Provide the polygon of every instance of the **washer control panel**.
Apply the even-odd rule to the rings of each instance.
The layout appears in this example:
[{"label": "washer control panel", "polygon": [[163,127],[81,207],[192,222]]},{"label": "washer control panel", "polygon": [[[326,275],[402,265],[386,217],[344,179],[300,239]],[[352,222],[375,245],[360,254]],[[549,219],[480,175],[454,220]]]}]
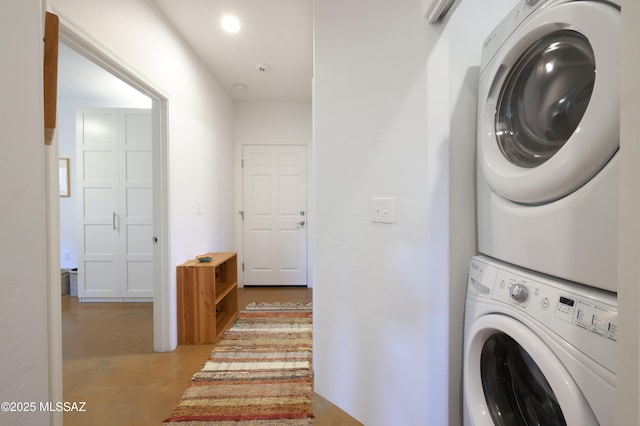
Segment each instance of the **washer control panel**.
[{"label": "washer control panel", "polygon": [[560,336],[600,363],[613,371],[615,360],[615,345],[617,341],[617,300],[612,293],[572,283],[540,276],[513,268],[505,269],[494,266],[493,262],[484,262],[474,257],[469,275],[468,297],[473,296],[492,300],[510,307],[533,319]]},{"label": "washer control panel", "polygon": [[612,340],[617,341],[617,310],[600,303],[594,301],[575,299],[569,296],[560,296],[559,302],[556,309],[556,316],[570,323]]},{"label": "washer control panel", "polygon": [[492,299],[506,302],[517,307],[531,316],[545,323],[551,320],[551,314],[556,318],[573,325],[584,329],[611,340],[617,341],[617,308],[602,301],[579,295],[574,292],[538,281],[527,277],[503,270],[498,270],[496,277],[496,284],[493,289]]}]

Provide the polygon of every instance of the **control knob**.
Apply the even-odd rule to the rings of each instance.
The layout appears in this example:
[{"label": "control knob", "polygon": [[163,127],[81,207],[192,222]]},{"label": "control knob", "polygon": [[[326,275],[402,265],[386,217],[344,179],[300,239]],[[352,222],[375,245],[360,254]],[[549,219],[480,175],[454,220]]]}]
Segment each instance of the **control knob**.
[{"label": "control knob", "polygon": [[511,298],[517,302],[522,303],[526,301],[528,297],[529,293],[527,287],[521,284],[515,284],[510,287],[510,294]]}]

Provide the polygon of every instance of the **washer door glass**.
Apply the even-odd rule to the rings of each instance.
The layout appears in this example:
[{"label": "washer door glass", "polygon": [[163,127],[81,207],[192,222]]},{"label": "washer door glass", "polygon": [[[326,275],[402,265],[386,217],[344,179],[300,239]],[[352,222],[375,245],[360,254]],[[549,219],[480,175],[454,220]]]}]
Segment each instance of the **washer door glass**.
[{"label": "washer door glass", "polygon": [[583,35],[571,30],[562,30],[550,34],[540,40],[523,54],[512,69],[499,96],[495,124],[497,142],[504,156],[516,166],[527,168],[536,167],[548,160],[560,149],[576,130],[588,106],[595,83],[595,56],[588,40]]},{"label": "washer door glass", "polygon": [[620,125],[620,11],[607,3],[591,1],[572,1],[538,8],[507,37],[492,41],[497,45],[483,50],[483,64],[478,85],[478,160],[479,172],[493,192],[507,201],[528,205],[539,205],[554,202],[574,192],[592,180],[610,161],[618,150]]},{"label": "washer door glass", "polygon": [[566,425],[565,419],[557,399],[547,380],[540,369],[527,352],[514,339],[503,333],[497,333],[487,339],[481,353],[481,379],[485,397],[492,419],[496,425]]}]

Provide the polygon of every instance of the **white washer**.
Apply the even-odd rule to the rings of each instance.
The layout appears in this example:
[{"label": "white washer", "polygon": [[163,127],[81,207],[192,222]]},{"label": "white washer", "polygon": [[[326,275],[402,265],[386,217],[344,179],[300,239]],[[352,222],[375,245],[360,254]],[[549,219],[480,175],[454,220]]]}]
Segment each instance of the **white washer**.
[{"label": "white washer", "polygon": [[612,293],[531,273],[495,260],[481,256],[471,259],[465,314],[464,359],[464,409],[465,425],[517,425],[522,424],[557,425],[613,425],[615,408],[615,362],[617,331],[617,301]]},{"label": "white washer", "polygon": [[620,10],[615,4],[600,1],[528,0],[518,5],[486,39],[483,46],[478,103],[478,245],[481,253],[536,271],[611,291],[617,291],[617,209],[619,125],[620,35]]}]

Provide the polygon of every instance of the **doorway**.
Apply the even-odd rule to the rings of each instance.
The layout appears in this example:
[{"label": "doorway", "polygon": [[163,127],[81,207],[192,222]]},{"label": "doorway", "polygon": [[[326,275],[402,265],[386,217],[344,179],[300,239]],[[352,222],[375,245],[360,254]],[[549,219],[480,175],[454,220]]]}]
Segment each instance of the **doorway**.
[{"label": "doorway", "polygon": [[243,260],[242,269],[245,286],[308,286],[307,177],[307,147],[302,145],[244,145],[242,149],[242,208]]},{"label": "doorway", "polygon": [[[153,347],[156,352],[171,351],[171,347],[170,292],[168,252],[168,188],[166,172],[168,168],[167,139],[167,109],[166,105],[167,97],[148,83],[132,73],[124,66],[80,37],[71,29],[61,23],[60,30],[60,42],[79,54],[150,100],[151,107],[152,159],[152,179],[154,183],[152,192],[153,204],[152,210],[153,224],[152,236],[155,243],[153,247],[153,280],[154,284],[153,293]],[[59,323],[60,318],[52,318],[51,320]],[[62,257],[67,257],[63,248]]]}]

